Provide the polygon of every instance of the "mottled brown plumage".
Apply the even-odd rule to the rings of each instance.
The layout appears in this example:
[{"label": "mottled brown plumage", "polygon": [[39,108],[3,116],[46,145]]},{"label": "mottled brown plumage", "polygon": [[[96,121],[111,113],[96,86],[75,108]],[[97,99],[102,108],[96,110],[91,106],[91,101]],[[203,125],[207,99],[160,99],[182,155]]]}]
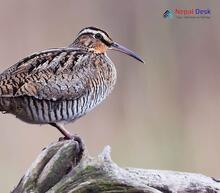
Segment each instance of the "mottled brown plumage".
[{"label": "mottled brown plumage", "polygon": [[69,46],[65,48],[60,48],[50,49],[33,54],[25,58],[3,72],[0,76],[0,110],[14,115],[25,122],[37,124],[50,124],[58,128],[68,139],[72,136],[64,129],[63,124],[73,121],[90,111],[102,101],[112,90],[116,81],[116,70],[114,65],[105,53],[107,49],[114,49],[125,53],[132,56],[141,61],[139,57],[127,49],[112,41],[108,34],[102,30],[93,27],[89,27],[80,31],[75,41]]}]

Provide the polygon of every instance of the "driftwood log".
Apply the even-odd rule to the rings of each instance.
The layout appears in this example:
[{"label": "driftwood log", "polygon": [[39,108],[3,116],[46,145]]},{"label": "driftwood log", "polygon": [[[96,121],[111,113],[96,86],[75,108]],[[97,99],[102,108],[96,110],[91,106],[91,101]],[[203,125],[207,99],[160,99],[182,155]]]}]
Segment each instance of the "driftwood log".
[{"label": "driftwood log", "polygon": [[28,170],[12,193],[94,193],[162,193],[215,193],[220,192],[220,182],[216,179],[199,174],[170,171],[149,170],[132,168],[122,168],[118,166],[111,160],[110,153],[110,148],[108,145],[96,159],[88,156],[87,151],[81,148],[82,144],[75,140],[64,140],[51,144],[43,150]]}]

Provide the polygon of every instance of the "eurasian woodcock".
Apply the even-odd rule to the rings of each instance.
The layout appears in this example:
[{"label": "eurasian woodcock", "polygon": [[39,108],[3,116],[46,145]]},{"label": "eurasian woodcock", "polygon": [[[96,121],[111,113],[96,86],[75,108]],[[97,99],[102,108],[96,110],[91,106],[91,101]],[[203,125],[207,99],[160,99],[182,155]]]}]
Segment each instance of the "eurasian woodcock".
[{"label": "eurasian woodcock", "polygon": [[116,71],[115,66],[111,60],[107,56],[106,51],[110,49],[119,51],[131,56],[140,61],[143,62],[141,58],[128,49],[113,41],[105,31],[94,27],[88,27],[81,30],[72,44],[66,47],[50,49],[35,53],[23,59],[0,74],[0,111],[13,114],[23,121],[34,124],[49,124],[56,127],[66,138],[71,138],[71,134],[64,128],[64,124],[75,120],[84,115],[95,107],[106,98],[112,90],[116,81]]}]

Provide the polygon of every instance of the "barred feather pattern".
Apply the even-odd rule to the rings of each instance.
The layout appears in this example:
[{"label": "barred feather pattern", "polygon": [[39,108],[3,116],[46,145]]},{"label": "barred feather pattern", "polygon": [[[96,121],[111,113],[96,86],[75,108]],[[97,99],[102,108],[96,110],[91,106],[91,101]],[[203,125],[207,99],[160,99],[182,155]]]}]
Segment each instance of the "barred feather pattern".
[{"label": "barred feather pattern", "polygon": [[20,119],[28,123],[41,124],[60,122],[70,122],[75,120],[90,111],[106,98],[106,97],[112,90],[116,81],[116,72],[114,64],[111,61],[104,53],[99,54],[81,49],[67,47],[65,48],[52,49],[33,54],[22,60],[3,72],[0,76],[0,111],[13,114]]}]

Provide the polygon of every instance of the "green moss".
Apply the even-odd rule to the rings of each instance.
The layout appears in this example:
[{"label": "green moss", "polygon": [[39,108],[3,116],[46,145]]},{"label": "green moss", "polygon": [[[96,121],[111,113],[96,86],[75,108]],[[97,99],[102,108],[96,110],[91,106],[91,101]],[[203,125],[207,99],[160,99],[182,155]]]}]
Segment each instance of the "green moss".
[{"label": "green moss", "polygon": [[95,168],[92,166],[88,165],[84,170],[84,172],[90,172],[94,171]]}]

